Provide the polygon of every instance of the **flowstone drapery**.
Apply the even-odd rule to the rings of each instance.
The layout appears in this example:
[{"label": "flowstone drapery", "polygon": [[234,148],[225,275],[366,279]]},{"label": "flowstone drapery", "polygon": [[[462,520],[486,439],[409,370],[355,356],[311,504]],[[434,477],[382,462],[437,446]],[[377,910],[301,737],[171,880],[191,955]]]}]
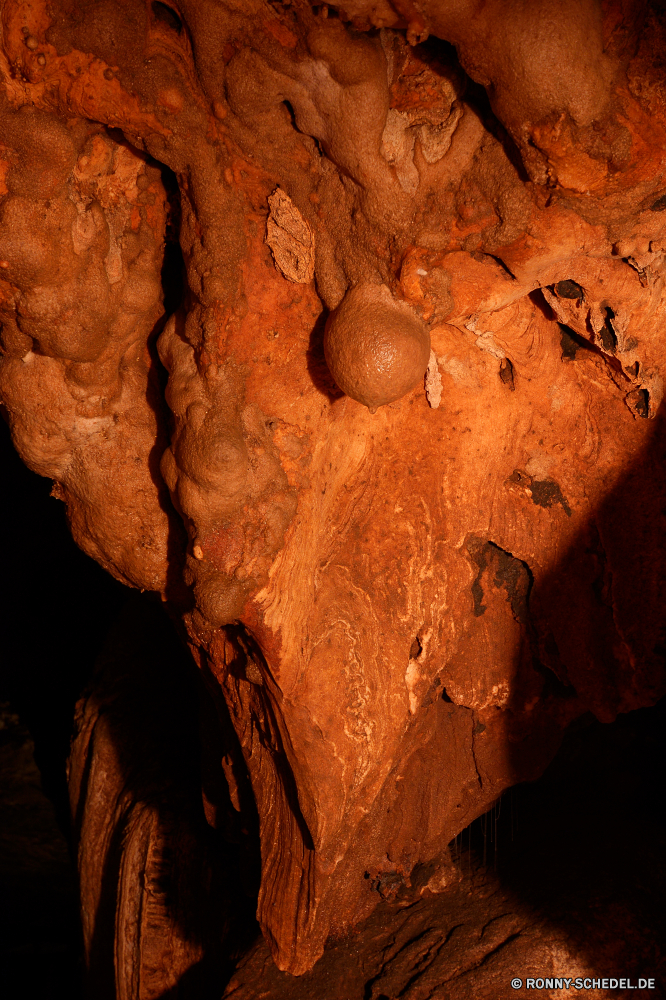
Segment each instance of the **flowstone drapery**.
[{"label": "flowstone drapery", "polygon": [[[658,434],[665,356],[666,136],[663,16],[649,2],[576,0],[357,0],[325,4],[255,0],[2,0],[0,119],[0,393],[16,447],[30,468],[53,479],[78,544],[124,583],[163,595],[219,707],[221,781],[203,791],[206,815],[213,826],[257,806],[261,843],[260,925],[280,968],[298,974],[314,965],[327,939],[356,925],[420,863],[444,857],[446,844],[512,784],[541,773],[569,723],[589,710],[605,722],[664,693],[663,524],[666,496]],[[99,881],[116,817],[76,779],[72,785],[77,816],[87,815],[81,853],[84,885]],[[116,958],[135,971],[170,919],[168,906]],[[122,877],[137,883],[158,829],[139,824]],[[143,896],[118,892],[119,925],[137,927]],[[72,773],[79,774],[95,741],[75,742]],[[185,947],[169,974],[194,960]],[[125,996],[144,996],[130,974]]]}]

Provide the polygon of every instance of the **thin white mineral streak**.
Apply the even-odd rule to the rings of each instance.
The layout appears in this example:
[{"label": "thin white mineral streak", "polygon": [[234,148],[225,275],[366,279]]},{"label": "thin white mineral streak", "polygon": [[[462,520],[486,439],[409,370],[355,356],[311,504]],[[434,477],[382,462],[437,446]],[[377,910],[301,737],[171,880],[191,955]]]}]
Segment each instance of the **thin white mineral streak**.
[{"label": "thin white mineral streak", "polygon": [[431,349],[429,362],[425,377],[425,390],[428,403],[431,408],[438,408],[441,402],[442,390],[442,383],[435,352]]}]

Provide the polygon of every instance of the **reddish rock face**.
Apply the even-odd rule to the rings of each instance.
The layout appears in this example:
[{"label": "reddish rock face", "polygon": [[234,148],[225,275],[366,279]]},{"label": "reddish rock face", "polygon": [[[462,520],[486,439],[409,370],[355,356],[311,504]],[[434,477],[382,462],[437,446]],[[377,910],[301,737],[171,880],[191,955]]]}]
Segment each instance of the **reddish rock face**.
[{"label": "reddish rock face", "polygon": [[[366,917],[380,898],[375,888],[440,854],[444,845],[513,783],[541,773],[569,721],[590,710],[602,721],[658,698],[666,688],[661,621],[664,492],[657,416],[663,391],[666,106],[660,61],[665,25],[648,2],[420,2],[319,4],[229,0],[23,3],[3,0],[0,63],[0,294],[3,352],[0,391],[18,450],[31,468],[53,479],[78,543],[121,581],[161,593],[183,621],[195,658],[212,689],[223,693],[243,756],[223,763],[232,801],[241,809],[244,773],[257,805],[263,849],[258,917],[279,968],[301,974],[317,960],[327,939]],[[402,395],[345,396],[324,358],[324,326],[345,314],[345,387],[383,381],[368,303],[381,300],[377,323],[418,345]],[[177,232],[186,272],[184,294],[162,296]]]}]

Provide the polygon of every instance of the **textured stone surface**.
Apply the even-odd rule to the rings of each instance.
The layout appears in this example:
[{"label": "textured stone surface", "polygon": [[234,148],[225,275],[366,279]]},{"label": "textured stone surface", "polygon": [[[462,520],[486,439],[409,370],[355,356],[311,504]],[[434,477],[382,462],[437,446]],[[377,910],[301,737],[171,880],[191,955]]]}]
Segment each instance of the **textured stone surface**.
[{"label": "textured stone surface", "polygon": [[[625,717],[609,728],[586,719],[576,732],[568,734],[555,762],[534,785],[514,788],[500,804],[451,845],[451,861],[443,866],[444,878],[432,877],[431,865],[413,873],[409,887],[399,882],[378,887],[384,898],[370,918],[351,935],[328,946],[321,960],[305,975],[296,979],[275,969],[264,942],[258,942],[237,968],[224,996],[243,1000],[267,994],[276,1000],[345,1000],[410,998],[505,1000],[533,995],[526,990],[526,979],[562,978],[570,981],[551,987],[545,982],[542,995],[555,998],[664,996],[664,918],[660,904],[666,873],[663,858],[664,838],[662,781],[664,762],[664,702],[659,707]],[[633,989],[602,986],[610,978],[630,980]],[[654,989],[639,991],[638,980],[654,978]],[[516,975],[524,982],[518,991],[509,985]]]},{"label": "textured stone surface", "polygon": [[[3,0],[0,62],[0,300],[3,350],[0,391],[19,453],[66,500],[75,540],[120,580],[162,594],[182,620],[196,661],[236,732],[221,767],[233,803],[256,803],[262,848],[258,919],[280,969],[303,974],[321,954],[327,939],[367,918],[379,899],[372,885],[429,861],[512,783],[541,773],[570,721],[590,710],[602,721],[657,699],[665,689],[662,618],[665,487],[659,411],[662,395],[666,113],[662,62],[664,23],[649,2],[372,2],[324,4],[190,0],[173,4]],[[437,368],[421,385],[373,413],[337,388],[322,354],[325,321],[350,291],[366,283],[384,286],[428,333]],[[105,833],[100,803],[82,825],[84,855]],[[184,295],[175,295],[172,248],[177,228],[186,276]],[[120,909],[120,925],[136,928],[138,900],[129,892]],[[127,996],[140,996],[133,973],[142,957],[127,950]],[[213,825],[219,812],[214,788],[205,807]],[[437,374],[443,387],[439,406],[428,405]]]},{"label": "textured stone surface", "polygon": [[[217,835],[206,827],[201,802],[192,794],[197,704],[203,733],[202,772],[209,818],[215,771],[209,764],[227,756],[233,735],[230,728],[214,737],[209,725],[211,705],[183,649],[179,650],[164,615],[144,597],[128,606],[110,637],[87,696],[79,705],[75,751],[87,780],[71,782],[76,814],[93,822],[106,841],[85,836],[81,867],[86,895],[97,890],[96,926],[112,921],[128,891],[135,893],[141,918],[131,932],[139,963],[122,961],[128,939],[99,934],[89,956],[89,994],[160,997],[172,990],[185,1000],[224,996],[244,1000],[265,996],[281,1000],[396,1000],[400,997],[490,1000],[526,995],[511,988],[511,978],[568,978],[569,987],[546,987],[546,995],[595,998],[663,996],[665,919],[661,903],[666,882],[664,808],[664,703],[620,717],[614,725],[599,724],[588,714],[568,733],[555,760],[537,782],[511,789],[497,806],[466,830],[433,862],[415,868],[407,880],[395,871],[370,881],[378,903],[373,913],[344,937],[330,942],[314,968],[299,978],[277,969],[254,921],[256,829],[248,811],[241,822],[231,797],[217,799]],[[591,980],[655,977],[655,991],[576,988],[577,978]],[[102,797],[109,806],[105,825],[94,821],[100,811],[85,806]],[[127,838],[132,847],[121,855],[113,846]],[[103,868],[91,846],[104,856]]]}]

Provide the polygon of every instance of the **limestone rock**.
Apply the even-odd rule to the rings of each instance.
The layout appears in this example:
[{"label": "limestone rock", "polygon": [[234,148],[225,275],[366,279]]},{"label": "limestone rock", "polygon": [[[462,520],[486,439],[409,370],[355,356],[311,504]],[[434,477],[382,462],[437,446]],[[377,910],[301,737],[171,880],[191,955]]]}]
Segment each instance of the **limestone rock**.
[{"label": "limestone rock", "polygon": [[[508,787],[542,772],[570,722],[589,711],[602,721],[657,700],[666,690],[662,620],[666,493],[662,416],[666,263],[666,90],[662,59],[666,26],[659,4],[584,0],[328,3],[201,0],[111,3],[3,0],[0,54],[0,394],[16,447],[30,468],[53,479],[78,543],[121,581],[164,597],[235,735],[216,773],[234,801],[257,809],[263,857],[257,916],[278,968],[298,975],[313,967],[328,940],[367,919],[380,897],[374,888],[429,861]],[[378,287],[422,334],[401,388],[359,407],[326,363],[324,332],[354,289]],[[80,848],[89,860],[106,835],[104,805],[90,803]],[[124,1000],[141,1000],[141,955],[127,946]],[[132,942],[140,907],[129,886],[119,921]],[[140,830],[125,850],[150,843],[150,811],[136,813]]]},{"label": "limestone rock", "polygon": [[299,283],[307,283],[312,280],[314,273],[314,239],[312,231],[303,217],[286,193],[279,188],[267,199],[270,211],[267,222],[267,235],[266,240],[271,250],[277,266],[286,279]]}]

